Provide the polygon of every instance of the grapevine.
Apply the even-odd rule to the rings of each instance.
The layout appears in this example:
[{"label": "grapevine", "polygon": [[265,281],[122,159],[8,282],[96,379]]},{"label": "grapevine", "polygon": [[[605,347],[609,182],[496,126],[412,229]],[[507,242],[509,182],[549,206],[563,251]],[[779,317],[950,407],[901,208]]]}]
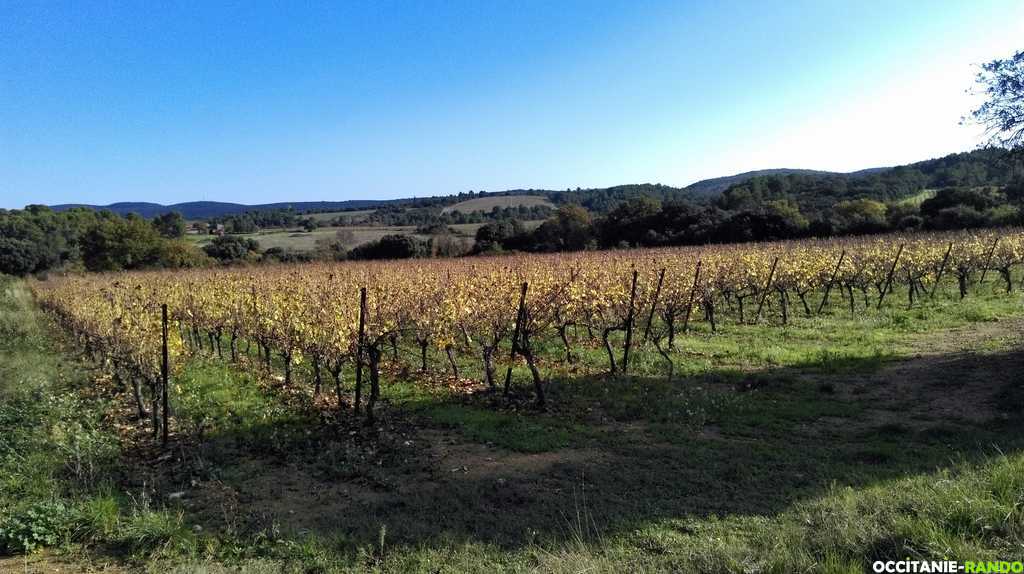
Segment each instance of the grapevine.
[{"label": "grapevine", "polygon": [[[671,350],[691,323],[705,320],[713,330],[718,327],[717,309],[725,307],[742,323],[760,320],[761,307],[777,308],[784,324],[796,310],[808,317],[825,309],[827,297],[814,307],[807,301],[810,293],[834,294],[832,307],[875,308],[902,289],[911,306],[933,296],[940,279],[954,276],[961,299],[987,270],[1012,291],[1012,268],[1024,262],[1024,236],[1019,229],[1003,229],[655,249],[383,262],[308,263],[303,265],[166,272],[158,271],[66,276],[32,284],[36,299],[91,353],[131,380],[140,417],[146,413],[139,385],[155,389],[161,366],[161,304],[170,308],[169,361],[177,369],[190,353],[207,349],[223,358],[225,338],[230,361],[239,361],[239,341],[255,344],[267,369],[274,353],[284,362],[284,384],[292,384],[293,366],[309,359],[315,376],[315,393],[320,394],[323,372],[331,374],[340,405],[343,367],[350,364],[358,374],[354,411],[364,407],[370,419],[379,394],[381,363],[398,361],[400,341],[418,349],[420,370],[426,370],[429,348],[445,352],[454,376],[459,378],[457,357],[481,360],[486,388],[497,390],[495,356],[504,344],[527,362],[539,403],[543,401],[543,379],[536,357],[536,340],[558,337],[567,363],[574,362],[573,347],[599,337],[609,358],[609,371],[626,370],[629,348],[614,348],[611,334],[621,330],[633,345],[653,344],[672,370]],[[361,405],[362,368],[369,368],[370,389],[366,405]],[[524,282],[529,287],[521,312],[518,304]],[[365,309],[360,308],[360,291],[366,289]]]}]

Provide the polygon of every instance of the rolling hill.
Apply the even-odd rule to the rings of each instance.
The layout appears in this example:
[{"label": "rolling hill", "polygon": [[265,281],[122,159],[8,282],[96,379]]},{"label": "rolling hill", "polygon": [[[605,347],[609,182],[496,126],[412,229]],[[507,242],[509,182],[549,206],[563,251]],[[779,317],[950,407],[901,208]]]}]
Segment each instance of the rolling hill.
[{"label": "rolling hill", "polygon": [[51,206],[56,212],[78,207],[109,210],[122,215],[132,213],[150,217],[173,211],[180,212],[186,219],[206,219],[250,212],[291,208],[300,213],[340,212],[383,208],[422,208],[461,212],[486,211],[495,206],[537,205],[547,201],[556,206],[571,203],[579,204],[597,214],[606,213],[623,201],[645,195],[662,201],[685,200],[704,202],[716,199],[731,188],[741,186],[754,178],[802,179],[805,187],[835,187],[837,181],[844,185],[874,185],[870,193],[882,199],[897,197],[925,188],[937,188],[954,185],[984,185],[1005,184],[1008,177],[1020,169],[1020,159],[1012,157],[1005,150],[981,149],[894,167],[872,168],[845,173],[804,169],[781,168],[752,171],[699,181],[683,187],[647,183],[621,185],[601,188],[553,190],[547,189],[514,189],[497,192],[462,193],[454,195],[386,200],[366,200],[283,202],[250,205],[210,201],[191,202],[168,205],[146,202],[127,202],[108,205],[63,204]]},{"label": "rolling hill", "polygon": [[189,202],[167,205],[143,202],[123,202],[106,205],[64,204],[49,206],[55,211],[63,211],[78,207],[84,207],[99,210],[108,210],[121,215],[132,213],[148,218],[174,211],[181,213],[186,219],[203,219],[238,214],[250,211],[266,211],[291,208],[298,212],[343,211],[372,208],[404,200],[346,200],[341,201],[287,202],[249,205],[234,203],[207,201]]},{"label": "rolling hill", "polygon": [[476,211],[488,211],[495,206],[510,207],[548,204],[579,203],[595,211],[604,211],[604,205],[643,193],[660,199],[683,198],[698,200],[715,198],[730,187],[758,176],[799,174],[806,175],[834,175],[855,176],[885,169],[880,168],[845,174],[812,170],[783,168],[752,171],[734,175],[704,180],[680,188],[658,184],[633,184],[599,188],[568,190],[518,189],[480,194],[467,200],[463,194],[419,199],[282,202],[259,204],[246,204],[211,201],[188,202],[166,205],[149,202],[120,202],[107,205],[79,204],[61,204],[49,206],[56,212],[81,207],[99,210],[108,210],[123,216],[132,213],[148,218],[175,211],[181,213],[186,219],[197,220],[228,216],[251,211],[266,211],[291,208],[298,212],[340,212],[378,208],[387,205],[408,207],[418,202],[428,201],[436,205],[445,205],[444,212],[459,211],[465,213]]},{"label": "rolling hill", "polygon": [[768,176],[802,175],[821,176],[849,176],[854,177],[882,171],[890,168],[871,168],[847,173],[805,169],[779,168],[746,172],[734,175],[702,180],[682,188],[698,196],[705,197],[713,197],[719,195],[730,187],[742,183],[755,177]]}]

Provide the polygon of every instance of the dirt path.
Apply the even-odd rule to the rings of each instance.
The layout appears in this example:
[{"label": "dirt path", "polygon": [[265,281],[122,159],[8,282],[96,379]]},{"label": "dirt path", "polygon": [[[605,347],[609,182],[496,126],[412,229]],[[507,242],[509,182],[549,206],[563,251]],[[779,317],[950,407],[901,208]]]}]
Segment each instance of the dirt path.
[{"label": "dirt path", "polygon": [[840,391],[856,396],[872,405],[867,416],[857,420],[856,424],[867,427],[888,424],[897,424],[918,430],[938,424],[950,426],[973,425],[1007,416],[1000,407],[1001,395],[1008,377],[1024,372],[1024,319],[1014,319],[995,322],[979,323],[913,338],[910,342],[911,356],[886,363],[878,372],[849,376],[829,377]]},{"label": "dirt path", "polygon": [[111,564],[91,565],[80,562],[76,562],[62,557],[55,557],[44,554],[35,554],[33,555],[4,558],[0,558],[0,574],[55,574],[59,573],[72,574],[123,574],[127,572],[123,567]]}]

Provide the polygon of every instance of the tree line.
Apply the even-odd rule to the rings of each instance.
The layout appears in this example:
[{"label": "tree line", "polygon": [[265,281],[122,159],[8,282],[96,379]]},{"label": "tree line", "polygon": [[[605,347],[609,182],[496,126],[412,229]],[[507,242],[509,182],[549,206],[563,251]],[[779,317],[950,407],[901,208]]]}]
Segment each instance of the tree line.
[{"label": "tree line", "polygon": [[[542,225],[529,231],[520,222],[509,220],[486,224],[477,231],[475,252],[524,251],[543,252],[622,247],[690,245],[881,233],[891,231],[942,230],[1024,225],[1024,154],[1001,150],[983,150],[935,161],[929,171],[899,169],[852,179],[827,176],[793,175],[756,177],[727,189],[722,195],[707,204],[678,198],[662,202],[646,195],[623,201],[604,215],[595,214],[580,205],[564,205]],[[928,192],[928,186],[939,182],[957,184]]]},{"label": "tree line", "polygon": [[77,208],[57,213],[44,206],[32,205],[23,210],[0,210],[0,273],[15,275],[38,274],[57,268],[79,268],[90,271],[108,271],[128,269],[171,267],[175,268],[200,266],[210,263],[209,257],[201,250],[184,240],[185,223],[179,214],[166,214],[150,220],[135,215],[121,216],[108,211],[96,211],[86,208]]},{"label": "tree line", "polygon": [[[23,210],[0,210],[0,272],[16,275],[44,272],[56,268],[107,271],[126,269],[196,267],[220,263],[399,258],[462,255],[513,251],[544,252],[626,247],[706,244],[879,233],[897,230],[947,230],[1024,224],[1024,153],[997,149],[985,149],[857,177],[799,174],[758,176],[732,186],[710,202],[643,194],[619,201],[604,214],[574,203],[561,204],[540,226],[529,229],[517,215],[533,218],[541,212],[538,207],[496,208],[485,214],[443,214],[433,208],[418,210],[422,216],[410,217],[417,210],[383,210],[380,222],[418,223],[416,235],[391,235],[359,246],[347,230],[319,242],[315,251],[306,253],[274,248],[262,252],[257,241],[235,235],[219,236],[202,248],[184,240],[185,220],[176,212],[149,219],[81,208],[56,213],[45,206],[30,206]],[[222,218],[230,226],[242,220],[258,226],[291,225],[302,219],[289,209]],[[490,220],[476,232],[475,245],[451,231],[447,222],[467,215]]]}]

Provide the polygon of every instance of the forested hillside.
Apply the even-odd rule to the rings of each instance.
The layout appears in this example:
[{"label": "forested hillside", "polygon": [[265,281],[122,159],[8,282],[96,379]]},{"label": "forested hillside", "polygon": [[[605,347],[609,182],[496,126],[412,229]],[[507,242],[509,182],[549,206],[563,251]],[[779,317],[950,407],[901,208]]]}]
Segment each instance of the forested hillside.
[{"label": "forested hillside", "polygon": [[[514,190],[497,194],[463,193],[447,197],[375,202],[357,219],[344,217],[344,210],[314,218],[282,203],[276,207],[208,218],[228,232],[202,248],[182,239],[186,224],[181,214],[169,213],[149,219],[80,207],[58,211],[42,206],[0,212],[0,271],[17,275],[78,267],[94,270],[203,266],[221,262],[294,260],[296,254],[262,252],[257,241],[241,236],[269,228],[312,230],[322,226],[343,228],[355,225],[404,226],[410,230],[403,235],[385,237],[368,245],[348,245],[339,239],[317,253],[298,254],[303,258],[394,258],[465,254],[471,247],[453,249],[437,247],[460,242],[452,239],[448,225],[483,224],[477,231],[472,253],[504,251],[560,251],[631,246],[663,246],[873,233],[895,230],[941,230],[1024,224],[1024,155],[993,147],[892,168],[844,174],[791,170],[745,174],[718,195],[707,195],[708,186],[683,188],[652,184],[626,185],[599,189],[553,190]],[[525,194],[548,199],[558,211],[543,203],[463,213],[445,207],[479,198]],[[160,211],[151,204],[129,204],[149,213]],[[521,222],[547,219],[542,225],[525,226]]]},{"label": "forested hillside", "polygon": [[[522,231],[509,224],[487,224],[477,234],[477,249],[544,251],[575,250],[596,247],[657,246],[749,241],[901,231],[955,229],[1022,224],[1022,203],[1024,199],[1024,155],[1000,149],[983,149],[890,169],[852,174],[789,173],[757,176],[732,186],[713,199],[695,200],[675,190],[658,186],[621,188],[617,195],[581,191],[569,198],[557,194],[552,198],[563,203],[558,214],[534,231]],[[564,204],[573,198],[578,205]]]},{"label": "forested hillside", "polygon": [[794,201],[805,212],[815,213],[825,210],[838,201],[860,199],[890,202],[910,196],[922,190],[955,187],[974,188],[987,186],[1004,187],[1024,177],[1024,157],[1001,149],[992,148],[950,155],[945,157],[863,174],[794,174],[757,176],[727,188],[716,203],[726,209],[742,208],[782,199]]}]

